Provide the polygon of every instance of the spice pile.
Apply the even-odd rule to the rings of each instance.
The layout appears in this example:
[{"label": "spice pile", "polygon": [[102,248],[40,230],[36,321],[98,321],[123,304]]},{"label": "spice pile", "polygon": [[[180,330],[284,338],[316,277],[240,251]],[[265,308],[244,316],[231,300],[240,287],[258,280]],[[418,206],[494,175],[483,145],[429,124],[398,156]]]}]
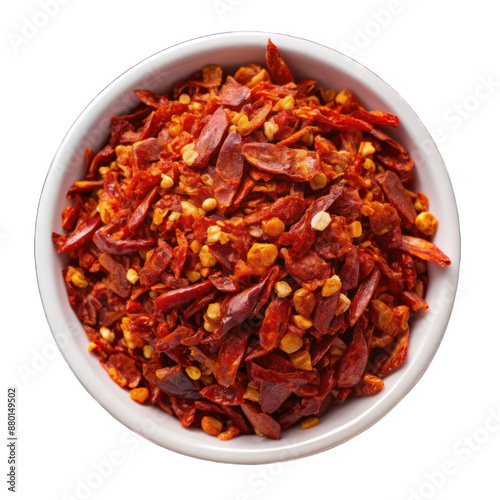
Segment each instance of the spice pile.
[{"label": "spice pile", "polygon": [[305,428],[313,426],[329,407],[350,397],[375,393],[383,387],[382,377],[404,362],[408,349],[411,315],[426,308],[427,261],[446,267],[451,261],[428,239],[438,227],[423,193],[410,190],[414,165],[406,150],[385,131],[398,125],[398,118],[383,111],[365,111],[351,92],[320,88],[314,79],[296,82],[274,43],[268,41],[265,67],[251,63],[226,76],[218,65],[207,65],[190,79],[177,83],[170,96],[137,89],[141,103],[132,114],[111,118],[110,139],[101,152],[85,151],[85,179],[75,182],[67,194],[73,203],[62,212],[62,225],[68,234],[52,234],[59,251],[68,253],[70,263],[63,272],[70,302],[88,334],[89,350],[97,354],[113,381],[129,391],[134,402],[153,404],[178,417],[184,427],[197,426],[224,441],[248,432],[278,440],[282,430],[298,422]]}]

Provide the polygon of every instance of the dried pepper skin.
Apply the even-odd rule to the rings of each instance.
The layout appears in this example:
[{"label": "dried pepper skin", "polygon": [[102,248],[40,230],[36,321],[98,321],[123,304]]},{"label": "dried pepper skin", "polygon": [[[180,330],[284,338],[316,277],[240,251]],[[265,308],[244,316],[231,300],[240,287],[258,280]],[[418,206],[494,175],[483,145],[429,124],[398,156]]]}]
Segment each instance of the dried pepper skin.
[{"label": "dried pepper skin", "polygon": [[411,326],[427,308],[428,265],[449,266],[451,260],[430,240],[439,223],[429,211],[432,202],[423,193],[413,190],[413,177],[418,165],[389,132],[400,125],[398,117],[384,111],[365,109],[349,89],[325,89],[312,79],[297,81],[278,49],[269,39],[263,65],[250,62],[227,76],[221,66],[210,63],[163,95],[144,89],[133,90],[139,107],[110,120],[109,139],[100,151],[84,150],[85,178],[75,181],[67,193],[71,205],[63,210],[61,223],[67,234],[51,234],[58,253],[66,252],[68,263],[62,274],[69,301],[88,337],[89,347],[114,382],[131,393],[133,401],[157,406],[187,427],[197,427],[223,441],[249,434],[279,440],[284,430],[302,422],[304,430],[349,398],[375,395],[384,389],[384,378],[403,364],[411,347]]},{"label": "dried pepper skin", "polygon": [[295,181],[309,181],[322,171],[319,156],[315,152],[298,149],[293,149],[286,146],[282,146],[269,143],[248,143],[243,146],[242,151],[243,155],[248,162],[258,168],[266,172],[278,175],[284,175]]},{"label": "dried pepper skin", "polygon": [[244,167],[244,159],[241,152],[242,146],[242,141],[238,131],[235,130],[228,135],[223,144],[220,151],[215,169],[213,189],[215,198],[217,201],[219,209],[222,212],[231,205],[238,190],[243,175]]},{"label": "dried pepper skin", "polygon": [[216,110],[200,133],[200,135],[195,144],[195,149],[199,154],[192,165],[193,167],[202,168],[206,166],[211,155],[215,150],[219,144],[228,125],[228,121],[223,107],[221,106]]},{"label": "dried pepper skin", "polygon": [[416,237],[404,235],[402,238],[402,243],[398,248],[402,251],[406,252],[411,255],[437,264],[442,267],[445,267],[451,264],[451,260],[438,248],[431,242]]},{"label": "dried pepper skin", "polygon": [[346,388],[355,386],[360,380],[365,369],[368,358],[368,347],[363,332],[356,328],[353,338],[348,348],[337,369],[336,376],[337,381],[336,384],[338,388]]},{"label": "dried pepper skin", "polygon": [[227,335],[222,343],[217,357],[214,375],[218,383],[224,387],[229,387],[235,382],[237,374],[238,368],[243,358],[248,340],[249,336],[249,331],[242,329],[239,329]]},{"label": "dried pepper skin", "polygon": [[102,222],[99,214],[80,223],[59,248],[59,252],[70,252],[79,249],[93,237],[93,235]]},{"label": "dried pepper skin", "polygon": [[266,52],[266,62],[270,73],[274,81],[279,85],[283,85],[290,83],[294,81],[293,77],[289,69],[281,55],[278,50],[275,44],[269,39]]},{"label": "dried pepper skin", "polygon": [[202,297],[213,288],[213,283],[209,280],[204,281],[204,282],[187,287],[169,291],[162,294],[156,300],[156,306],[161,310],[165,311],[179,306],[198,298]]}]

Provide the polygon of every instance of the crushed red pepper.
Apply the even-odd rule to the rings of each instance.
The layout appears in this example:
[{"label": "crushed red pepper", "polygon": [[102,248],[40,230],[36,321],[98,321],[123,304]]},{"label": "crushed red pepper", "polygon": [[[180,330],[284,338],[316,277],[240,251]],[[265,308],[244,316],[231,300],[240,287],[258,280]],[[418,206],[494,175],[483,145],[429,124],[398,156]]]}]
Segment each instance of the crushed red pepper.
[{"label": "crushed red pepper", "polygon": [[52,235],[59,252],[67,252],[71,263],[63,272],[69,299],[89,337],[89,349],[97,354],[114,382],[130,390],[133,401],[152,404],[177,417],[183,426],[198,426],[223,441],[248,432],[279,440],[282,430],[302,421],[304,429],[314,425],[329,408],[351,397],[373,394],[383,388],[382,377],[396,369],[407,357],[411,317],[426,308],[427,262],[447,266],[451,262],[430,240],[438,221],[429,213],[427,196],[411,190],[414,165],[405,148],[378,127],[398,127],[398,117],[381,111],[366,111],[349,90],[322,89],[315,80],[296,81],[275,45],[269,40],[264,66],[251,63],[224,77],[222,67],[209,64],[191,78],[177,84],[170,95],[136,90],[141,103],[131,115],[112,118],[109,143],[98,153],[85,151],[85,178],[74,183],[67,193],[73,204],[62,212],[62,226],[69,233]]}]

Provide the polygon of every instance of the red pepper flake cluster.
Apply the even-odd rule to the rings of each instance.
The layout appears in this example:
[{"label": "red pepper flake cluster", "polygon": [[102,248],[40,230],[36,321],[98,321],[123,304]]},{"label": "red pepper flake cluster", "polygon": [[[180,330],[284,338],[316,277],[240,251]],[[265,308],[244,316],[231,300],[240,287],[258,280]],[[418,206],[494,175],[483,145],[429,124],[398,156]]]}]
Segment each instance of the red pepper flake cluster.
[{"label": "red pepper flake cluster", "polygon": [[196,426],[224,441],[248,433],[279,440],[282,430],[300,422],[305,429],[317,424],[324,413],[347,398],[371,394],[383,389],[383,377],[401,364],[407,355],[411,316],[426,308],[427,262],[448,266],[451,261],[429,240],[437,226],[424,193],[411,191],[414,164],[405,149],[384,130],[399,126],[397,117],[383,111],[365,111],[351,92],[321,88],[314,79],[296,82],[275,45],[269,40],[265,66],[249,63],[226,77],[219,65],[207,65],[190,79],[177,84],[170,95],[136,90],[141,103],[131,115],[112,117],[108,144],[96,154],[89,148],[85,155],[85,179],[75,182],[67,194],[74,203],[62,212],[62,225],[68,234],[52,236],[60,252],[68,253],[70,263],[63,272],[70,303],[88,334],[90,351],[96,353],[110,377],[138,403],[155,405],[178,418],[184,427]]}]

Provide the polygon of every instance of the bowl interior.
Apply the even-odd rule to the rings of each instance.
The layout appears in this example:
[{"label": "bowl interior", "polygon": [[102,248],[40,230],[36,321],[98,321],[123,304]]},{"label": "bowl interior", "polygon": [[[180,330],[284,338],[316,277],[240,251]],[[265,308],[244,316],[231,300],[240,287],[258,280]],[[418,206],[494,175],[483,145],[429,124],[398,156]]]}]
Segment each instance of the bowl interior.
[{"label": "bowl interior", "polygon": [[[331,448],[355,436],[376,422],[403,398],[423,374],[439,346],[451,313],[457,284],[460,254],[459,227],[454,195],[446,169],[437,149],[427,131],[411,109],[395,91],[369,70],[336,51],[308,41],[283,35],[263,33],[227,33],[192,40],[159,52],[132,68],[113,82],[93,100],[78,118],[64,139],[50,167],[40,200],[35,237],[35,257],[40,292],[47,319],[59,348],[76,376],[93,397],[116,418],[131,429],[165,448],[194,457],[223,462],[257,464],[297,458]],[[433,241],[452,259],[452,265],[445,269],[430,265],[427,299],[431,309],[419,317],[412,327],[409,355],[402,367],[386,378],[384,390],[373,397],[361,398],[344,403],[323,416],[319,425],[305,431],[299,427],[285,431],[281,440],[272,441],[253,436],[242,436],[227,442],[221,442],[199,430],[183,429],[177,420],[159,409],[132,403],[127,392],[118,387],[101,367],[96,357],[87,352],[87,336],[69,305],[61,273],[66,261],[56,251],[51,240],[52,231],[61,232],[60,215],[67,203],[65,193],[72,183],[83,176],[83,153],[88,146],[97,151],[104,145],[109,133],[109,121],[112,116],[126,113],[138,103],[132,90],[140,87],[161,93],[170,90],[174,84],[210,63],[219,64],[229,73],[247,62],[265,62],[265,48],[269,37],[276,44],[296,79],[314,78],[324,87],[351,90],[366,109],[379,109],[398,115],[401,125],[390,134],[407,148],[417,165],[417,187],[430,197],[431,210],[441,222]]]}]

